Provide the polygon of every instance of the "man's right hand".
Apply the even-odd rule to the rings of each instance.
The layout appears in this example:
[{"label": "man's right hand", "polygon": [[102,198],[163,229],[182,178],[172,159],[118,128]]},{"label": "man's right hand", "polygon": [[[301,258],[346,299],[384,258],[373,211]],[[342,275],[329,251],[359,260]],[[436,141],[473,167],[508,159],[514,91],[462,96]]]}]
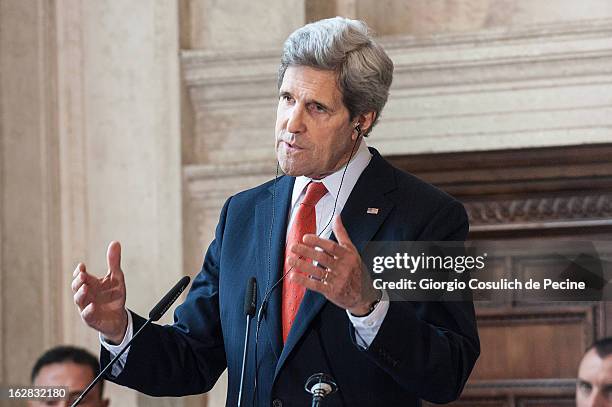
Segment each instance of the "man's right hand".
[{"label": "man's right hand", "polygon": [[124,275],[120,267],[121,249],[119,242],[114,241],[109,244],[107,255],[108,273],[101,279],[87,273],[85,264],[79,262],[73,274],[74,278],[71,285],[74,296],[74,301],[78,308],[82,319],[87,325],[101,333],[105,339],[115,344],[121,343],[127,329],[127,312],[125,308],[126,294]]}]

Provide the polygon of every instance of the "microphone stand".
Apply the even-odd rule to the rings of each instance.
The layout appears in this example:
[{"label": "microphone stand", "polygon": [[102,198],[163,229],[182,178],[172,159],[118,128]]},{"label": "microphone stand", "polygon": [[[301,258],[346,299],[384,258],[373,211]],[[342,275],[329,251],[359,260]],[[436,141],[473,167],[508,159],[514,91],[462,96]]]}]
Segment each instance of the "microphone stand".
[{"label": "microphone stand", "polygon": [[158,303],[150,312],[148,319],[133,336],[132,338],[120,352],[108,363],[74,402],[70,407],[76,407],[99,381],[110,368],[127,350],[133,341],[147,325],[160,319],[163,315],[176,300],[188,285],[190,281],[190,276],[184,276],[173,287]]},{"label": "microphone stand", "polygon": [[246,315],[246,321],[245,336],[243,354],[238,400],[238,407],[242,407],[242,403],[244,380],[247,361],[250,326],[251,320],[255,313],[256,307],[257,290],[256,289],[257,286],[255,277],[251,277],[248,282],[245,295],[244,312]]},{"label": "microphone stand", "polygon": [[333,378],[327,374],[321,373],[316,373],[309,377],[306,382],[305,387],[306,391],[312,394],[312,402],[311,407],[318,407],[322,406],[323,399],[327,396],[337,391],[338,387]]},{"label": "microphone stand", "polygon": [[142,326],[133,336],[132,338],[126,345],[102,370],[88,386],[74,402],[70,407],[75,407],[80,404],[83,399],[89,392],[99,381],[109,369],[125,352],[128,349],[132,342],[143,329],[153,321],[150,317]]}]

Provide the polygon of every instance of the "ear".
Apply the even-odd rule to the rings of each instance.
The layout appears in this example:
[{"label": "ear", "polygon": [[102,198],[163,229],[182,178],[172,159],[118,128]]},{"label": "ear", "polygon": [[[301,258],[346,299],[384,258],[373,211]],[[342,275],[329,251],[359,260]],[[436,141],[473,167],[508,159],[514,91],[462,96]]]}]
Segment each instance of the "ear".
[{"label": "ear", "polygon": [[[352,124],[358,124],[360,130],[361,130],[359,135],[367,135],[376,117],[376,112],[372,111],[357,116],[356,118],[352,120]],[[352,135],[352,139],[354,140],[358,137],[357,131],[353,131]]]}]

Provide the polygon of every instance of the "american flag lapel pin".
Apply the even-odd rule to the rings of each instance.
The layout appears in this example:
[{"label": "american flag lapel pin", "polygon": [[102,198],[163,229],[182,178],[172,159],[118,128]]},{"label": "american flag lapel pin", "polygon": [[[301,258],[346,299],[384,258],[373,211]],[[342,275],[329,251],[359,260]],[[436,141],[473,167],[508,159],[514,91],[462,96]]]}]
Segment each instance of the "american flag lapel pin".
[{"label": "american flag lapel pin", "polygon": [[367,208],[367,214],[377,215],[379,211],[379,208],[373,208],[369,207],[371,208]]}]

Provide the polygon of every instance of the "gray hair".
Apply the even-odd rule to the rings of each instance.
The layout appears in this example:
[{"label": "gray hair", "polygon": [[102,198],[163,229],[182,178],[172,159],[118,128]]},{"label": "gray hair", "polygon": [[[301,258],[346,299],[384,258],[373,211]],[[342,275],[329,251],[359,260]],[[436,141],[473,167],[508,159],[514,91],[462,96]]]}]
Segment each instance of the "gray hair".
[{"label": "gray hair", "polygon": [[372,125],[366,132],[365,137],[377,121],[387,100],[393,75],[393,63],[381,46],[374,42],[366,24],[362,21],[336,17],[308,24],[293,32],[285,42],[278,74],[278,89],[281,87],[286,69],[290,66],[307,66],[324,70],[331,70],[337,73],[337,83],[342,95],[344,104],[349,112],[351,120],[361,114],[374,111],[376,116]]}]

